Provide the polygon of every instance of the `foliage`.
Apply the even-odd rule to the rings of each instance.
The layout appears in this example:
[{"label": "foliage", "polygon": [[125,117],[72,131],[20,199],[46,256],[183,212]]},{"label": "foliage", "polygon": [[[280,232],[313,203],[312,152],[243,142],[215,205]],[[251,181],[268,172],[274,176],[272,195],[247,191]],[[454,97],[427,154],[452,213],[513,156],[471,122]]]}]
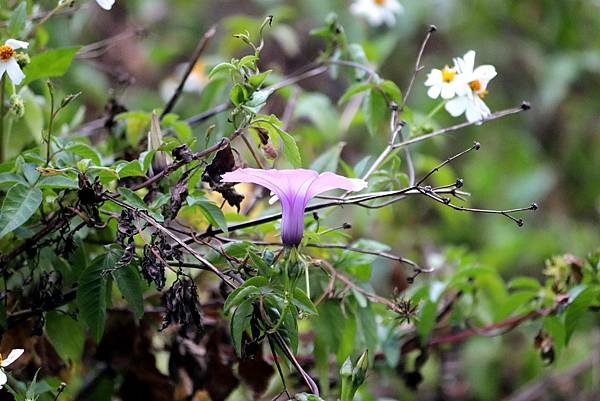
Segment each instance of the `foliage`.
[{"label": "foliage", "polygon": [[[544,129],[582,131],[587,122],[573,115],[593,113],[568,91],[583,76],[597,74],[600,64],[592,51],[578,49],[586,26],[572,23],[576,16],[597,20],[593,13],[544,2],[471,2],[471,9],[452,1],[438,31],[426,24],[441,19],[432,5],[409,5],[398,26],[373,28],[354,23],[341,1],[306,1],[293,8],[259,0],[251,8],[259,17],[235,15],[228,5],[183,1],[120,1],[107,13],[90,1],[25,1],[2,2],[2,37],[29,41],[29,47],[17,51],[26,78],[17,85],[5,74],[0,83],[0,263],[4,280],[0,310],[3,348],[25,348],[24,369],[10,368],[7,389],[17,400],[201,399],[221,400],[286,398],[300,400],[397,398],[448,398],[452,361],[463,367],[457,376],[468,385],[460,399],[498,399],[548,370],[587,361],[586,348],[593,346],[600,296],[600,252],[597,237],[597,138],[579,132],[569,139],[547,140]],[[221,175],[247,165],[263,169],[304,167],[368,181],[366,191],[319,197],[305,209],[305,235],[299,247],[280,244],[281,215],[259,186],[221,182]],[[440,66],[471,48],[482,48],[482,60],[493,60],[499,73],[486,100],[495,111],[479,121],[454,120],[444,112],[446,102],[426,99],[423,68]],[[514,36],[528,37],[536,47],[528,58],[505,45],[492,21],[511,21]],[[192,24],[199,10],[211,10],[200,25],[208,28],[220,12],[227,15],[193,44],[180,23]],[[541,82],[520,81],[509,55],[539,74]],[[519,14],[556,16],[551,26],[534,27]],[[520,371],[508,380],[493,370],[518,361]],[[516,95],[534,99],[530,126],[521,113],[531,108]],[[130,28],[129,20],[157,28],[149,32]],[[439,46],[454,35],[465,43],[450,43],[451,54]],[[485,49],[488,43],[505,52],[506,60]],[[547,63],[537,60],[545,50],[553,54]],[[311,33],[299,21],[310,16]],[[552,33],[561,47],[546,38]]]}]

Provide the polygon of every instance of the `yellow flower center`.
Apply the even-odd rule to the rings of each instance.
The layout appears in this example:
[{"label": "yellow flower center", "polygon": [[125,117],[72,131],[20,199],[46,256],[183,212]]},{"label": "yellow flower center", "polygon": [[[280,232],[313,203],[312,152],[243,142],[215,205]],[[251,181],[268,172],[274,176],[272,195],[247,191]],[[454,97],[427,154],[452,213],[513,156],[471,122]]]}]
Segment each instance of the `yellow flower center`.
[{"label": "yellow flower center", "polygon": [[480,98],[484,98],[488,93],[488,91],[484,89],[482,89],[482,85],[480,81],[478,80],[474,80],[468,83],[470,87]]},{"label": "yellow flower center", "polygon": [[0,365],[2,363],[4,359],[3,358],[1,352],[0,354]]},{"label": "yellow flower center", "polygon": [[453,81],[456,75],[456,71],[454,69],[450,68],[446,65],[442,70],[442,78],[444,82],[448,83]]},{"label": "yellow flower center", "polygon": [[374,2],[375,4],[380,6],[384,4],[387,1],[385,0],[374,0]]},{"label": "yellow flower center", "polygon": [[14,49],[10,46],[6,45],[2,45],[1,47],[0,45],[0,60],[5,62],[7,61],[13,57],[15,53]]}]

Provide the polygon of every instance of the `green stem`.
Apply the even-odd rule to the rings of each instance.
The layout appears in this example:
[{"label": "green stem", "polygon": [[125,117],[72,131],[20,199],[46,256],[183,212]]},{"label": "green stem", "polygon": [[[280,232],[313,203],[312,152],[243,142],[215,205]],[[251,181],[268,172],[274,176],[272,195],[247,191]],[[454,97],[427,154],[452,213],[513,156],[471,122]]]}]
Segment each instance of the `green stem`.
[{"label": "green stem", "polygon": [[0,163],[4,161],[4,145],[5,141],[4,134],[4,129],[5,107],[5,82],[6,74],[4,74],[0,81]]},{"label": "green stem", "polygon": [[51,140],[52,136],[53,124],[55,116],[54,105],[54,91],[51,85],[49,83],[48,87],[50,92],[50,111],[48,127],[47,140],[46,147],[47,145],[46,154],[46,162],[45,166],[47,167],[49,165],[51,158]]},{"label": "green stem", "polygon": [[431,111],[425,118],[423,122],[422,120],[421,126],[422,125],[428,122],[443,108],[447,101],[442,99]]}]

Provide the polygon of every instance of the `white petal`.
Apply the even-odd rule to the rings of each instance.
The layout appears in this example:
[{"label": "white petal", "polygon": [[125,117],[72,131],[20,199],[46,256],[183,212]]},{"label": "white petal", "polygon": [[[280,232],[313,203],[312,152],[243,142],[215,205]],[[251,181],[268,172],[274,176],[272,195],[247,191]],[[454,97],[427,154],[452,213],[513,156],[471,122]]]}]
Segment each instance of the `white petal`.
[{"label": "white petal", "polygon": [[468,99],[465,95],[461,97],[457,97],[449,101],[445,104],[445,108],[448,113],[454,117],[457,117],[464,113],[467,107]]},{"label": "white petal", "polygon": [[453,81],[455,92],[457,96],[462,96],[467,95],[467,94],[472,92],[469,86],[467,81],[465,80],[463,75],[457,75],[454,81]]},{"label": "white petal", "polygon": [[6,385],[7,379],[7,377],[5,373],[1,370],[0,371],[0,389],[2,388],[5,383]]},{"label": "white petal", "polygon": [[423,85],[428,86],[440,84],[443,82],[443,75],[441,70],[437,69],[432,69],[428,75],[427,74],[427,79]]},{"label": "white petal", "polygon": [[13,39],[9,39],[4,43],[7,45],[13,48],[14,49],[19,49],[23,48],[27,49],[30,43]]},{"label": "white petal", "polygon": [[497,74],[495,67],[491,65],[483,65],[478,67],[473,71],[473,75],[479,80],[487,83],[488,82],[496,76]]},{"label": "white petal", "polygon": [[481,120],[482,118],[481,112],[477,107],[475,104],[470,102],[467,107],[466,110],[466,115],[467,121],[472,122],[476,122]]},{"label": "white petal", "polygon": [[6,63],[2,61],[0,61],[0,79],[4,74],[4,73],[6,70]]},{"label": "white petal", "polygon": [[388,0],[386,5],[389,10],[393,12],[398,14],[403,12],[404,11],[404,7],[396,0]]},{"label": "white petal", "polygon": [[441,97],[444,99],[449,99],[453,97],[454,97],[455,93],[454,86],[448,83],[446,83],[441,85]]},{"label": "white petal", "polygon": [[101,7],[106,10],[110,10],[113,6],[115,2],[115,0],[96,0],[98,4]]},{"label": "white petal", "polygon": [[13,57],[4,63],[7,72],[11,80],[15,85],[19,85],[25,77],[25,76],[17,62]]},{"label": "white petal", "polygon": [[1,362],[0,366],[5,367],[11,364],[17,359],[24,353],[24,349],[13,349],[9,354],[6,359],[3,359],[2,364]]},{"label": "white petal", "polygon": [[466,53],[462,59],[463,60],[463,64],[462,66],[463,70],[462,72],[468,75],[472,73],[474,69],[474,64],[475,56],[476,54],[474,50],[471,50]]},{"label": "white petal", "polygon": [[433,99],[437,99],[439,97],[442,87],[442,85],[435,85],[430,87],[427,93],[428,96]]},{"label": "white petal", "polygon": [[481,98],[477,97],[475,100],[475,104],[476,104],[480,112],[482,118],[486,118],[490,116],[491,115],[491,111],[489,108]]}]

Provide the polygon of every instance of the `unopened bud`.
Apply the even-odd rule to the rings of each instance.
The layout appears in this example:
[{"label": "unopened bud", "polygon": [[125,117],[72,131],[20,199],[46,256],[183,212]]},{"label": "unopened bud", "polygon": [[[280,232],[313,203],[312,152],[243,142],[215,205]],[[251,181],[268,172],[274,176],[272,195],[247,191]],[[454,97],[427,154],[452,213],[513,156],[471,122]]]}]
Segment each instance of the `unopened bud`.
[{"label": "unopened bud", "polygon": [[14,55],[14,58],[17,62],[20,67],[23,68],[29,64],[31,60],[29,55],[26,53],[19,52]]},{"label": "unopened bud", "polygon": [[352,362],[350,358],[348,356],[340,369],[340,373],[339,371],[341,377],[351,377],[353,372],[353,369]]},{"label": "unopened bud", "polygon": [[369,361],[368,350],[365,350],[358,360],[353,370],[352,379],[352,384],[354,389],[357,390],[362,384],[366,378],[366,374],[368,370],[369,366]]},{"label": "unopened bud", "polygon": [[24,117],[23,116],[25,112],[25,106],[22,98],[18,95],[15,94],[10,97],[9,108],[10,112],[18,118]]}]

